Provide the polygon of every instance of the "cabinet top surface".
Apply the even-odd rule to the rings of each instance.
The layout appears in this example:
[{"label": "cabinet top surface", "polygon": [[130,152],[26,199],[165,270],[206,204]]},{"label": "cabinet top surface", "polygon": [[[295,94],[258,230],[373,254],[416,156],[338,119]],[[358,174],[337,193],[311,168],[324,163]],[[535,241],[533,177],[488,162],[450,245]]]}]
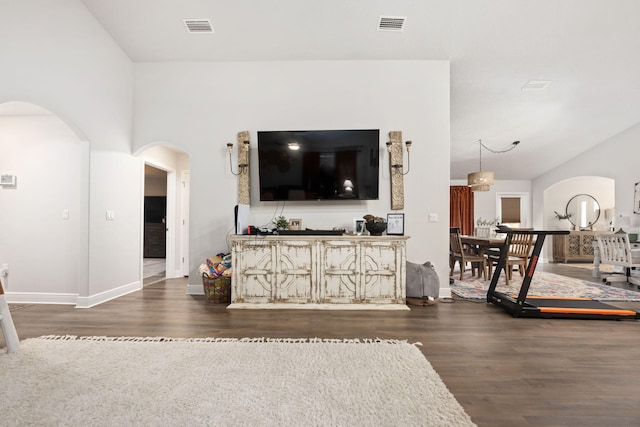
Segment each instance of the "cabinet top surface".
[{"label": "cabinet top surface", "polygon": [[343,240],[346,241],[352,241],[356,240],[363,241],[407,241],[411,236],[394,236],[396,235],[372,236],[344,235],[336,235],[332,236],[326,235],[285,235],[281,236],[277,235],[231,235],[230,238],[233,241],[277,240],[288,241],[294,240],[309,241],[337,241]]}]

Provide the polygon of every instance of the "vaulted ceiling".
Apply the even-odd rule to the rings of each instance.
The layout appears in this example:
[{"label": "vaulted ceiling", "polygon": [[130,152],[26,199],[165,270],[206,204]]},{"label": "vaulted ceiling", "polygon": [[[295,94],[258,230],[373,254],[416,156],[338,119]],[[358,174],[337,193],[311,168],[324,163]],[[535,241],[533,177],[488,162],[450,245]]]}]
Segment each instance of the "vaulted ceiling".
[{"label": "vaulted ceiling", "polygon": [[[507,149],[515,139],[522,142],[515,150],[502,154],[483,153],[483,169],[494,169],[497,179],[532,179],[588,149],[640,122],[640,1],[636,0],[392,0],[81,0],[91,13],[134,62],[161,61],[364,60],[449,60],[451,65],[451,179],[465,178],[467,173],[478,169],[479,140],[494,150]],[[209,19],[213,30],[211,34],[189,34],[182,19]],[[380,16],[406,18],[402,31],[377,31]],[[522,90],[529,81],[548,81],[545,90]]]}]

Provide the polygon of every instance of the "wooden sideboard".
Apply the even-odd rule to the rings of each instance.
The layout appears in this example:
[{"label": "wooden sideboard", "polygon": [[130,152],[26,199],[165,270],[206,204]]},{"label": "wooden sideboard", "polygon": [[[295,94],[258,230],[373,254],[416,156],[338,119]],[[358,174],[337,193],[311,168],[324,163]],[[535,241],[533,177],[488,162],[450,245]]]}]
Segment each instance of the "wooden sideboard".
[{"label": "wooden sideboard", "polygon": [[593,262],[594,258],[594,249],[592,243],[596,238],[597,231],[572,231],[567,235],[553,235],[553,261],[565,263],[574,261],[581,262]]},{"label": "wooden sideboard", "polygon": [[365,309],[369,306],[388,305],[387,309],[406,309],[406,236],[272,236],[236,235],[231,237],[233,274],[232,279],[231,304],[227,308],[294,308],[332,308],[326,306],[340,304],[342,308]]}]

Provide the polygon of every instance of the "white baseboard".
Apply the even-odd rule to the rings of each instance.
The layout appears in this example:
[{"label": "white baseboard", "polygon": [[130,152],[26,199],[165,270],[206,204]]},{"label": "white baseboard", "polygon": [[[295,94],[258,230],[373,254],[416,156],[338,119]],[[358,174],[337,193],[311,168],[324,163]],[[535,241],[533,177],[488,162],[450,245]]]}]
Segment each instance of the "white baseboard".
[{"label": "white baseboard", "polygon": [[202,284],[197,284],[199,285],[193,284],[188,284],[186,294],[189,295],[204,295],[204,288]]},{"label": "white baseboard", "polygon": [[439,298],[451,298],[452,294],[451,293],[451,288],[447,286],[448,287],[441,287],[439,290]]},{"label": "white baseboard", "polygon": [[29,292],[6,292],[5,295],[7,303],[20,304],[52,304],[75,305],[78,298],[78,294],[64,293],[51,293]]},{"label": "white baseboard", "polygon": [[129,284],[93,295],[86,297],[77,297],[76,308],[90,308],[100,304],[125,295],[136,291],[142,289],[142,284],[140,281],[136,281]]}]

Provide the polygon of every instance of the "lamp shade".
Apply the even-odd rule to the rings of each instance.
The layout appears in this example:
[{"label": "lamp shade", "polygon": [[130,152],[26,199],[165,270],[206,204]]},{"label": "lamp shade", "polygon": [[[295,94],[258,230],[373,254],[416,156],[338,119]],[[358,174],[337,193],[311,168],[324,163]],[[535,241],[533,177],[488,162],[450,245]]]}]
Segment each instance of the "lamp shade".
[{"label": "lamp shade", "polygon": [[604,216],[606,220],[612,220],[614,217],[615,213],[615,209],[613,208],[608,208],[604,210]]},{"label": "lamp shade", "polygon": [[630,221],[630,217],[628,217],[620,215],[620,216],[615,217],[613,224],[613,226],[616,231],[620,231],[620,230],[628,232],[631,226]]},{"label": "lamp shade", "polygon": [[481,172],[468,173],[468,185],[472,191],[489,191],[490,185],[492,185],[494,181],[494,173],[489,171],[479,171]]},{"label": "lamp shade", "polygon": [[481,184],[483,185],[478,185],[470,186],[471,190],[471,191],[475,192],[488,191],[490,190],[490,185],[486,184]]}]

